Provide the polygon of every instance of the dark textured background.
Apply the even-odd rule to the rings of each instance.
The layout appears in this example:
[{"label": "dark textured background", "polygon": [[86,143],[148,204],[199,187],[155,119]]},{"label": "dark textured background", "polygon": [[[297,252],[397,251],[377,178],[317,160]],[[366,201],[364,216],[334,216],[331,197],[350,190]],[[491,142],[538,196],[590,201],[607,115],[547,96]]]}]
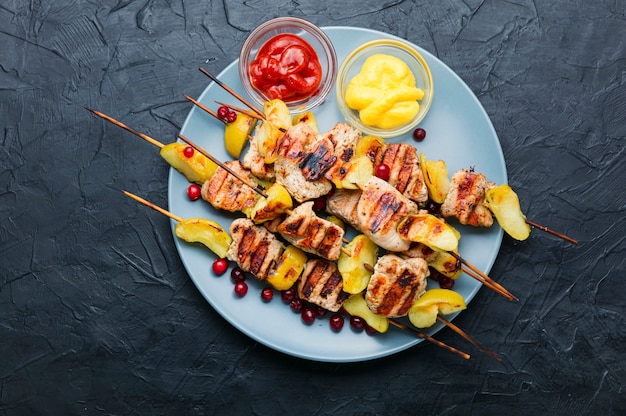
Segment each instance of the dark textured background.
[{"label": "dark textured background", "polygon": [[[507,414],[626,415],[624,256],[625,252],[626,4],[623,0],[581,1],[348,1],[76,0],[35,1],[1,0],[0,15],[0,413],[10,415],[51,414],[258,414],[372,414]],[[166,207],[168,168],[145,143],[90,115],[82,106],[94,107],[163,140],[174,138],[191,107],[181,94],[199,95],[209,81],[197,71],[201,64],[216,74],[236,58],[246,35],[257,25],[278,15],[301,16],[321,26],[363,26],[401,36],[433,53],[460,75],[482,102],[500,137],[511,183],[531,217],[581,240],[577,247],[537,231],[521,244],[506,238],[491,274],[520,297],[520,303],[508,303],[484,288],[474,299],[472,311],[455,321],[503,357],[501,363],[475,351],[469,362],[426,343],[394,356],[366,363],[324,364],[287,357],[254,342],[224,321],[196,290],[178,259],[168,221],[120,196],[119,189],[138,189],[153,202]],[[458,344],[454,333],[444,330],[437,337]]]}]

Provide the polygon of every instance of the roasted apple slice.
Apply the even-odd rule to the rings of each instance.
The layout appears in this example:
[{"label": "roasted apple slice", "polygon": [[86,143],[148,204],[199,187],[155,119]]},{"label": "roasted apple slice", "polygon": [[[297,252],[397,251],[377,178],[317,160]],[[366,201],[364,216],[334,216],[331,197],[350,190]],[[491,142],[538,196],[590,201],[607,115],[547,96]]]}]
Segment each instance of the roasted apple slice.
[{"label": "roasted apple slice", "polygon": [[201,218],[188,218],[181,221],[175,226],[175,234],[180,238],[185,241],[193,243],[201,243],[211,250],[220,258],[225,258],[230,246],[232,239],[228,233],[221,225],[214,221]]},{"label": "roasted apple slice", "polygon": [[512,237],[521,241],[527,239],[531,230],[529,225],[527,224],[525,215],[521,211],[519,200],[517,195],[508,184],[504,184],[490,189],[486,191],[485,200],[485,204],[495,216],[498,223],[504,231]]},{"label": "roasted apple slice", "polygon": [[[378,248],[367,236],[360,234],[355,237],[351,242],[346,245],[338,260],[338,268],[342,276],[343,282],[343,290],[350,294],[356,294],[361,292],[367,288],[372,272],[366,265],[374,265],[377,260]],[[351,254],[347,256],[346,252]]]},{"label": "roasted apple slice", "polygon": [[462,296],[456,292],[446,289],[435,288],[426,291],[412,306],[408,314],[410,322],[418,328],[426,328],[431,326],[436,322],[438,314],[447,315],[466,309],[466,305]]}]

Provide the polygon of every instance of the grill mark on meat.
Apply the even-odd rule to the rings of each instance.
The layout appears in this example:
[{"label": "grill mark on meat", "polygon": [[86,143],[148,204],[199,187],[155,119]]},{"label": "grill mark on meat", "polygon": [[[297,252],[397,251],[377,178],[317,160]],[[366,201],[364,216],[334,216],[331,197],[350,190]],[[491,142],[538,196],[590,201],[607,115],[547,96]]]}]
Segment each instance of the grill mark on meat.
[{"label": "grill mark on meat", "polygon": [[[411,304],[407,305],[408,301],[413,299],[417,287],[415,284],[415,275],[408,270],[404,270],[398,278],[396,282],[397,284],[392,286],[391,290],[389,290],[378,308],[378,313],[385,315],[391,314],[393,312],[398,315],[402,316],[407,314]],[[405,288],[413,286],[408,293]]]},{"label": "grill mark on meat", "polygon": [[310,181],[320,180],[337,159],[335,155],[332,154],[332,149],[324,139],[317,145],[313,151],[304,153],[301,158],[298,166],[301,170],[305,178]]},{"label": "grill mark on meat", "polygon": [[330,264],[326,262],[316,261],[313,268],[307,276],[301,291],[306,298],[310,297],[314,289],[319,283],[321,279],[326,272]]},{"label": "grill mark on meat", "polygon": [[396,144],[387,144],[381,152],[380,161],[374,165],[386,164],[390,169],[390,174],[388,183],[395,187],[398,191],[410,199],[420,204],[425,203],[428,198],[427,189],[424,182],[423,175],[420,166],[417,151],[415,148],[405,143],[400,143]]},{"label": "grill mark on meat", "polygon": [[367,288],[365,298],[368,305],[373,312],[390,317],[406,316],[414,301],[424,292],[426,286],[426,280],[429,273],[428,264],[423,258],[414,258],[406,259],[390,254],[386,254],[379,259]]},{"label": "grill mark on meat", "polygon": [[[205,182],[202,187],[201,194],[202,198],[208,202],[216,208],[232,212],[241,210],[255,205],[255,194],[254,190],[237,179],[224,169],[220,167],[216,171],[212,178]],[[239,161],[225,162],[228,167],[250,180],[252,180],[250,173],[243,167]]]},{"label": "grill mark on meat", "polygon": [[441,213],[444,217],[456,217],[461,224],[467,224],[479,227],[490,227],[493,223],[493,217],[490,211],[484,204],[485,192],[496,185],[492,182],[489,182],[483,174],[479,173],[475,173],[470,169],[463,169],[458,171],[452,176],[450,189],[440,209]]},{"label": "grill mark on meat", "polygon": [[262,240],[258,242],[252,251],[253,251],[251,258],[250,267],[250,271],[253,275],[257,275],[261,270],[263,266],[267,256],[269,249],[270,241],[266,239],[262,239]]},{"label": "grill mark on meat", "polygon": [[300,298],[334,312],[338,311],[345,300],[349,295],[343,291],[343,281],[340,273],[335,263],[326,260],[316,259],[308,260],[298,286],[298,294]]},{"label": "grill mark on meat", "polygon": [[375,214],[370,217],[371,232],[375,233],[381,230],[381,226],[388,223],[389,221],[402,206],[402,205],[394,195],[389,193],[384,193],[381,197],[373,211]]},{"label": "grill mark on meat", "polygon": [[323,288],[320,292],[320,296],[326,298],[334,292],[339,284],[342,283],[342,278],[340,272],[336,269],[331,272],[330,277],[326,281]]},{"label": "grill mark on meat", "polygon": [[311,253],[330,260],[337,260],[340,254],[344,232],[342,228],[328,221],[317,216],[313,211],[313,202],[309,201],[296,207],[285,220],[278,226],[278,232],[288,241],[295,246],[300,248],[307,252]]},{"label": "grill mark on meat", "polygon": [[237,256],[240,264],[242,268],[248,269],[250,264],[250,257],[253,253],[252,247],[254,247],[257,235],[257,234],[253,229],[249,228],[245,228],[240,242],[238,248]]},{"label": "grill mark on meat", "polygon": [[386,164],[390,169],[390,176],[388,180],[390,184],[394,185],[395,179],[395,171],[394,173],[395,162],[399,155],[400,147],[397,145],[392,144],[388,144],[384,149],[382,153],[380,164]]},{"label": "grill mark on meat", "polygon": [[405,193],[412,179],[414,168],[417,166],[414,155],[410,154],[409,150],[404,147],[404,153],[401,158],[405,162],[401,163],[399,169],[395,186],[400,192]]},{"label": "grill mark on meat", "polygon": [[340,157],[340,159],[344,162],[348,162],[351,160],[354,155],[354,149],[352,148],[345,148]]},{"label": "grill mark on meat", "polygon": [[318,246],[317,249],[321,256],[328,258],[331,252],[335,246],[335,242],[343,237],[336,227],[330,228],[330,227],[326,229],[324,236]]},{"label": "grill mark on meat", "polygon": [[470,211],[474,208],[473,204],[467,202],[472,195],[476,178],[477,177],[469,172],[465,175],[465,181],[461,182],[458,187],[457,201],[459,204],[459,210],[462,212]]},{"label": "grill mark on meat", "polygon": [[286,234],[297,235],[300,233],[298,232],[303,225],[305,221],[305,217],[300,217],[288,222],[283,222],[280,229]]},{"label": "grill mark on meat", "polygon": [[376,146],[372,147],[370,147],[366,152],[365,154],[370,160],[375,167],[379,162],[380,157],[381,153],[381,148]]},{"label": "grill mark on meat", "polygon": [[232,222],[230,229],[233,240],[226,257],[230,260],[236,262],[242,270],[248,272],[257,279],[262,281],[267,279],[268,272],[274,267],[284,250],[282,243],[272,234],[263,227],[255,225],[250,219],[238,218]]}]

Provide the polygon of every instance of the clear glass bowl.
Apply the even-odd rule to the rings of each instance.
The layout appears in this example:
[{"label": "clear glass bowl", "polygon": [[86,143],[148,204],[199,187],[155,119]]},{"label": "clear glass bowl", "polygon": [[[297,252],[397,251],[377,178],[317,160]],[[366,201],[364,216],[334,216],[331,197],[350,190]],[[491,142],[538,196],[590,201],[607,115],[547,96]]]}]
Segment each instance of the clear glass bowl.
[{"label": "clear glass bowl", "polygon": [[[432,102],[434,89],[433,81],[430,69],[427,63],[420,53],[412,46],[402,41],[390,39],[380,39],[364,43],[349,54],[344,61],[338,73],[336,87],[337,103],[340,111],[348,123],[366,134],[386,138],[396,137],[415,129],[429,111]],[[359,73],[363,64],[367,58],[376,54],[384,54],[394,56],[402,60],[408,65],[416,80],[416,86],[424,91],[424,98],[419,102],[420,106],[418,114],[406,124],[390,129],[384,129],[364,124],[360,119],[359,112],[348,107],[345,101],[346,90],[351,79]]]},{"label": "clear glass bowl", "polygon": [[296,35],[308,43],[315,50],[322,68],[322,78],[318,89],[309,97],[295,101],[285,101],[292,113],[302,113],[310,110],[323,103],[334,86],[338,65],[335,50],[328,36],[318,27],[303,19],[292,17],[279,17],[266,22],[257,27],[248,37],[244,43],[241,50],[238,67],[240,79],[246,93],[261,107],[270,99],[252,85],[250,77],[250,65],[265,42],[277,35],[287,33]]}]

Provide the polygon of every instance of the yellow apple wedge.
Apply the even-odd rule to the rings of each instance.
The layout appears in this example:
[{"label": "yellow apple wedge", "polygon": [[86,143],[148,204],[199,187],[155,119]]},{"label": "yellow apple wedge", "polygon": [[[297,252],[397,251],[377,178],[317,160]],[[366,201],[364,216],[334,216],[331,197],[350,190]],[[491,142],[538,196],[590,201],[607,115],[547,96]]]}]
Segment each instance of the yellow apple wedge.
[{"label": "yellow apple wedge", "polygon": [[[372,265],[376,264],[377,258],[377,246],[366,236],[361,234],[354,237],[352,241],[345,246],[345,250],[341,253],[337,263],[338,268],[341,274],[343,282],[343,289],[346,293],[353,294],[358,294],[367,288],[372,272],[365,267],[365,265]],[[345,254],[350,252],[350,255]]]},{"label": "yellow apple wedge", "polygon": [[444,161],[443,160],[433,161],[427,160],[425,154],[421,152],[420,157],[420,165],[428,192],[430,199],[439,204],[444,202],[450,186],[450,181],[448,175],[448,171]]},{"label": "yellow apple wedge", "polygon": [[418,328],[426,328],[432,326],[437,320],[437,314],[448,315],[466,309],[466,305],[462,296],[456,292],[446,289],[434,288],[426,291],[412,306],[408,314],[410,322]]},{"label": "yellow apple wedge", "polygon": [[224,132],[224,140],[226,149],[230,156],[236,159],[240,157],[241,153],[248,142],[248,136],[250,135],[256,124],[256,119],[249,115],[237,112],[237,119],[233,122],[226,124]]},{"label": "yellow apple wedge", "polygon": [[286,290],[291,288],[302,272],[304,268],[305,264],[308,259],[305,253],[296,247],[289,245],[284,251],[276,264],[269,273],[266,281],[277,290]]},{"label": "yellow apple wedge", "polygon": [[443,220],[431,214],[424,213],[408,215],[402,219],[398,225],[397,230],[401,238],[409,241],[422,243],[435,250],[444,251],[453,251],[457,249],[460,235],[460,233]]},{"label": "yellow apple wedge", "polygon": [[221,225],[214,221],[201,218],[188,218],[180,221],[175,228],[175,234],[184,241],[192,243],[201,243],[211,250],[220,258],[225,258],[230,246],[232,239],[225,229]]},{"label": "yellow apple wedge", "polygon": [[188,158],[185,151],[190,145],[180,142],[175,142],[163,146],[160,151],[161,157],[169,163],[173,167],[184,175],[188,181],[201,185],[212,177],[218,166],[204,155],[194,150]]},{"label": "yellow apple wedge", "polygon": [[498,223],[505,232],[517,240],[521,241],[527,239],[531,230],[529,225],[527,224],[525,215],[521,211],[519,200],[517,195],[508,184],[504,184],[486,191],[485,200],[485,204],[495,216]]}]

